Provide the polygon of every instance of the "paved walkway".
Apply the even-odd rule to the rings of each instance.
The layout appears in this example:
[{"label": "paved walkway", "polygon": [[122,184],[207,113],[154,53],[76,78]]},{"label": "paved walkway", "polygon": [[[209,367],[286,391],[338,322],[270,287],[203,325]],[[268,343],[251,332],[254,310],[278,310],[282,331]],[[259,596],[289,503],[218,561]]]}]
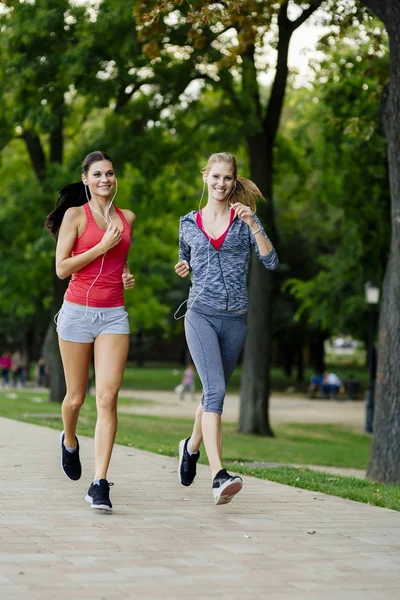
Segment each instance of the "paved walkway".
[{"label": "paved walkway", "polygon": [[114,511],[113,515],[97,514],[83,500],[93,469],[93,440],[80,438],[84,471],[82,481],[72,483],[62,475],[59,465],[59,433],[54,430],[0,418],[0,598],[6,600],[142,600],[230,600],[398,600],[400,584],[400,513],[246,477],[243,491],[230,505],[216,507],[212,502],[208,467],[201,466],[195,483],[190,489],[178,485],[175,459],[120,446],[115,447],[110,473]]}]

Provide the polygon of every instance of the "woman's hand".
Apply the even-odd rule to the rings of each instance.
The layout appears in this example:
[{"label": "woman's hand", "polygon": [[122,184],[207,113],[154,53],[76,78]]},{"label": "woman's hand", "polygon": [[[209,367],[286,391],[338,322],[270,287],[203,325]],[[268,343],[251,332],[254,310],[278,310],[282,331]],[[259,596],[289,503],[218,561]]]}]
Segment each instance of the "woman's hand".
[{"label": "woman's hand", "polygon": [[134,276],[130,273],[123,273],[122,276],[123,285],[125,290],[131,289],[135,287],[135,280]]},{"label": "woman's hand", "polygon": [[124,289],[131,289],[135,287],[135,280],[134,276],[130,273],[129,266],[125,263],[123,270],[122,277],[122,278]]},{"label": "woman's hand", "polygon": [[103,249],[103,253],[105,253],[109,250],[117,245],[121,240],[121,232],[119,228],[111,222],[108,226],[100,243]]},{"label": "woman's hand", "polygon": [[185,260],[183,261],[179,261],[175,266],[175,273],[181,277],[184,278],[189,274],[189,266],[188,262]]},{"label": "woman's hand", "polygon": [[255,221],[253,213],[251,208],[241,203],[238,202],[230,206],[235,210],[235,216],[237,216],[251,228],[255,225]]}]

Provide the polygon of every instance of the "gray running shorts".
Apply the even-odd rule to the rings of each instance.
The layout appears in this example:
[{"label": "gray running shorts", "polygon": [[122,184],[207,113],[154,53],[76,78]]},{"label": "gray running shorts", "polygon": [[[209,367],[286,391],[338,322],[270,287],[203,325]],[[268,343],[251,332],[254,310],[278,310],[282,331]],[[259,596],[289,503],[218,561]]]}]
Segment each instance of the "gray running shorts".
[{"label": "gray running shorts", "polygon": [[123,306],[108,308],[101,308],[74,304],[64,300],[62,307],[55,319],[57,327],[57,331],[60,338],[66,341],[82,343],[92,343],[99,335],[106,334],[130,334],[128,315]]}]

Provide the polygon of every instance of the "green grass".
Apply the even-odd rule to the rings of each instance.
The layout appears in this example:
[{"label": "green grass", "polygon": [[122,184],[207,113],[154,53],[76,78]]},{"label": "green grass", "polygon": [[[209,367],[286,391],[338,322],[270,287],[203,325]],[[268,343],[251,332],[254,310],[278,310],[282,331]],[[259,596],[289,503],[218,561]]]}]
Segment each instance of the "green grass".
[{"label": "green grass", "polygon": [[[238,434],[233,424],[225,423],[223,427],[224,437],[224,462],[234,464],[235,471],[297,487],[321,492],[358,501],[400,510],[400,487],[374,483],[357,479],[316,472],[309,469],[284,466],[277,468],[252,467],[236,463],[263,462],[286,464],[319,465],[365,469],[368,461],[370,442],[370,436],[355,433],[334,425],[281,424],[275,428],[276,437],[272,438]],[[177,456],[177,441],[190,434],[192,420],[140,415],[119,414],[119,423],[116,441],[120,444],[170,456]],[[62,426],[60,416],[60,405],[48,402],[46,394],[18,390],[14,392],[0,392],[0,416],[50,427],[60,430]],[[88,397],[81,411],[78,427],[78,434],[93,437],[96,417],[94,397]],[[139,399],[128,400],[129,404],[155,403]],[[205,452],[199,462],[206,463]]]},{"label": "green grass", "polygon": [[[182,382],[184,368],[171,366],[169,367],[139,367],[127,366],[125,370],[122,388],[137,390],[145,390],[168,391],[174,390],[175,387]],[[240,369],[233,374],[230,391],[238,390],[240,386]],[[200,380],[196,373],[196,385],[197,389],[201,388]]]},{"label": "green grass", "polygon": [[[329,425],[282,424],[275,428],[276,437],[272,438],[250,435],[238,434],[233,423],[224,423],[224,460],[229,461],[250,462],[248,461],[306,464],[360,468],[365,468],[368,460],[370,440],[368,436],[349,431],[342,427]],[[120,413],[117,437],[117,442],[126,445],[133,445],[139,448],[172,456],[176,455],[178,441],[190,433],[193,421],[188,419],[126,414]],[[17,393],[0,393],[0,415],[17,420],[23,420],[59,429],[61,424],[60,417],[60,405],[48,402],[46,395],[17,390]],[[77,432],[92,437],[96,418],[95,398],[89,396],[81,411]],[[140,400],[128,400],[127,404],[136,404],[143,405],[150,401]],[[206,461],[203,452],[202,461]]]},{"label": "green grass", "polygon": [[150,406],[155,405],[158,403],[154,401],[149,399],[133,398],[120,397],[118,400],[118,404],[124,406]]},{"label": "green grass", "polygon": [[400,486],[383,484],[360,479],[329,474],[305,468],[284,467],[264,468],[252,468],[235,465],[235,471],[260,478],[303,489],[309,490],[368,504],[400,511]]},{"label": "green grass", "polygon": [[[143,390],[171,391],[182,381],[184,369],[181,365],[169,366],[150,366],[138,367],[131,365],[126,366],[122,387],[126,389]],[[312,372],[309,368],[305,369],[305,383],[299,384],[296,380],[296,373],[291,377],[287,377],[280,368],[273,367],[271,370],[271,389],[273,393],[278,393],[285,392],[289,389],[302,393],[306,393]],[[359,380],[361,385],[360,394],[362,396],[366,387],[368,379],[368,372],[366,368],[347,364],[330,364],[328,368],[338,374],[340,378],[344,379],[348,378],[350,374],[354,375]],[[238,367],[234,372],[228,386],[228,392],[238,392],[240,389],[240,381],[241,371]],[[196,373],[196,388],[201,389],[200,381]],[[31,372],[31,380],[33,380],[33,372]]]},{"label": "green grass", "polygon": [[358,367],[363,367],[366,365],[367,357],[367,353],[365,348],[358,348],[351,354],[341,354],[336,352],[332,352],[328,350],[325,351],[325,360],[328,365],[333,364],[340,369],[341,366]]},{"label": "green grass", "polygon": [[[122,387],[126,389],[143,390],[152,390],[169,391],[174,389],[182,380],[184,369],[180,366],[161,366],[157,367],[153,366],[136,367],[128,365],[125,371]],[[271,368],[271,388],[273,392],[285,392],[288,388],[292,388],[297,391],[306,392],[307,388],[307,383],[299,386],[296,380],[295,375],[290,378],[285,375],[280,368]],[[347,379],[351,373],[359,380],[364,390],[368,379],[368,374],[367,369],[360,367],[350,365],[330,365],[329,369],[337,373],[343,379]],[[240,389],[240,368],[236,368],[228,386],[228,392],[238,392]],[[305,369],[305,376],[306,382],[308,382],[312,373],[312,369]],[[201,387],[199,378],[196,373],[196,386],[198,390]]]}]

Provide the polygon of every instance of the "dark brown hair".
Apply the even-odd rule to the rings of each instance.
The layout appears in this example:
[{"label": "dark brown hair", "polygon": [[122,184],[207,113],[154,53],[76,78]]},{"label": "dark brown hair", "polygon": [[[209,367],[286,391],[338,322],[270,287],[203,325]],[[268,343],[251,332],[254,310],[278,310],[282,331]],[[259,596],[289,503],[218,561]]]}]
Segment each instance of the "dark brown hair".
[{"label": "dark brown hair", "polygon": [[[53,238],[57,240],[58,234],[65,212],[71,207],[83,206],[87,201],[84,183],[81,181],[63,186],[59,190],[59,196],[54,209],[47,217],[45,222],[45,226]],[[83,175],[87,175],[90,167],[93,163],[105,160],[113,162],[110,156],[104,152],[98,151],[94,151],[86,156],[81,165],[81,171]]]}]

